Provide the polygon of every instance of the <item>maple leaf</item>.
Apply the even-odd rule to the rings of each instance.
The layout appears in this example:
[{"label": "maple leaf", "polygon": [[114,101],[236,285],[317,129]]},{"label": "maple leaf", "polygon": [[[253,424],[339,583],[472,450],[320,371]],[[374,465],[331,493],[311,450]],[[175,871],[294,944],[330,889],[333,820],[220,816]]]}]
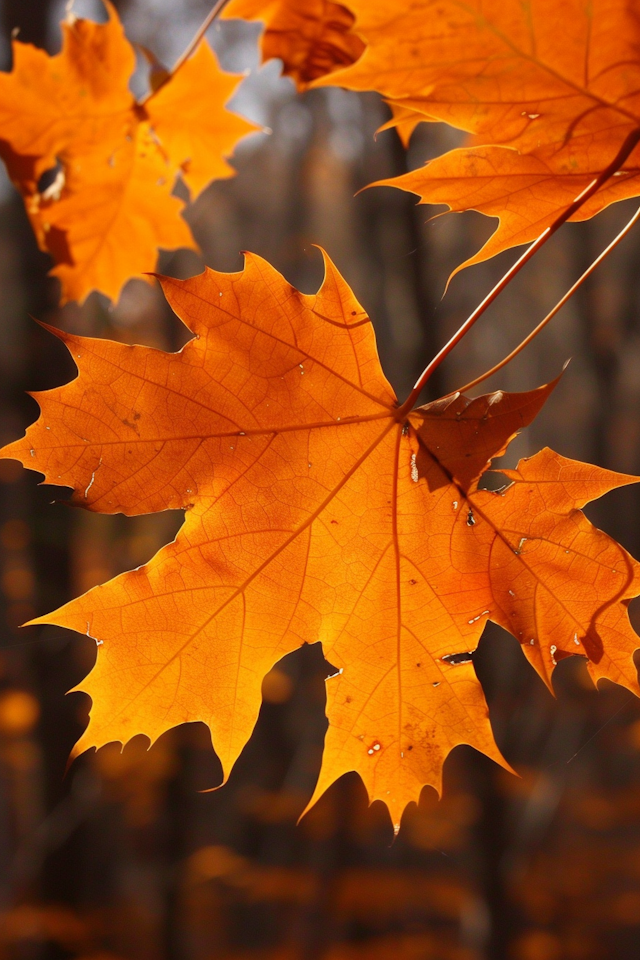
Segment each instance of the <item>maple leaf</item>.
[{"label": "maple leaf", "polygon": [[364,51],[364,42],[351,30],[355,17],[345,5],[326,0],[245,0],[233,0],[222,15],[227,18],[260,19],[266,24],[261,46],[263,61],[278,57],[283,63],[283,74],[292,78],[299,90],[305,90],[312,81],[356,61]]},{"label": "maple leaf", "polygon": [[[110,18],[103,24],[70,16],[62,23],[63,45],[61,53],[52,57],[29,44],[13,41],[13,71],[0,74],[0,152],[12,180],[23,196],[40,247],[51,254],[56,264],[51,272],[61,280],[63,300],[83,300],[95,288],[116,301],[126,280],[154,269],[158,249],[195,246],[181,212],[185,204],[171,193],[179,174],[195,197],[212,179],[234,175],[226,159],[239,139],[255,127],[224,108],[239,79],[221,72],[211,49],[203,42],[192,57],[143,103],[136,102],[128,87],[136,57],[112,5],[104,0]],[[41,192],[38,187],[42,173],[59,168],[52,186]]]},{"label": "maple leaf", "polygon": [[453,210],[476,210],[499,219],[497,230],[482,250],[463,265],[478,262],[512,246],[534,240],[624,149],[628,154],[614,176],[572,219],[589,218],[611,203],[640,194],[639,150],[635,146],[640,138],[640,7],[630,0],[536,0],[531,4],[515,0],[400,0],[392,5],[380,0],[348,0],[356,18],[355,28],[368,44],[358,63],[318,80],[315,85],[337,84],[355,90],[377,90],[388,99],[405,140],[420,119],[444,121],[473,135],[470,145],[438,157],[421,170],[381,182],[417,193],[425,203],[445,203]]},{"label": "maple leaf", "polygon": [[478,487],[479,480],[517,431],[533,420],[555,384],[522,394],[494,393],[471,400],[456,394],[411,411],[399,406],[379,364],[371,322],[329,259],[319,294],[302,296],[262,259],[249,255],[241,274],[207,272],[188,281],[160,280],[171,307],[196,336],[177,354],[55,332],[66,344],[80,372],[74,381],[37,396],[42,413],[25,437],[0,452],[45,475],[46,482],[73,488],[73,501],[93,511],[134,515],[173,507],[187,510],[181,531],[152,560],[33,622],[66,626],[97,639],[97,665],[78,687],[94,700],[89,725],[75,752],[142,733],[153,741],[169,728],[186,720],[207,722],[226,776],[252,732],[260,705],[262,680],[277,660],[304,643],[321,642],[327,659],[341,671],[327,682],[328,734],[315,798],[345,771],[358,770],[371,798],[386,801],[396,825],[407,802],[417,800],[424,783],[440,788],[443,762],[453,746],[466,742],[506,766],[491,733],[486,704],[470,658],[488,618],[510,630],[547,684],[560,657],[586,655],[591,673],[639,691],[632,653],[640,643],[628,620],[628,599],[640,593],[640,567],[618,544],[592,526],[579,509],[586,501],[636,479],[566,459],[546,449],[505,474],[506,487],[496,493]]}]

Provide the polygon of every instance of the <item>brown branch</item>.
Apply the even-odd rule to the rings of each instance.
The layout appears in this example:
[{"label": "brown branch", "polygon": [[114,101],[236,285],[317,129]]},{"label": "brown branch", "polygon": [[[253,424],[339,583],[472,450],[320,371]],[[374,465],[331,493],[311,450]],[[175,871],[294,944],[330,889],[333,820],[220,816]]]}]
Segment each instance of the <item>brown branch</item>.
[{"label": "brown branch", "polygon": [[463,393],[487,379],[505,366],[521,352],[541,331],[555,316],[585,281],[622,240],[640,218],[640,206],[628,222],[618,234],[591,264],[545,317],[526,338],[503,359],[489,370],[468,383],[447,395],[455,393]]},{"label": "brown branch", "polygon": [[174,65],[171,71],[171,75],[174,75],[191,56],[205,35],[210,26],[219,16],[231,0],[217,0],[212,9],[205,19],[185,50]]},{"label": "brown branch", "polygon": [[629,133],[613,160],[575,199],[538,238],[534,241],[505,274],[423,371],[404,404],[399,408],[398,416],[402,417],[412,409],[422,390],[432,374],[499,295],[526,264],[558,229],[580,209],[614,173],[618,171],[640,141],[640,127]]},{"label": "brown branch", "polygon": [[204,37],[209,28],[221,14],[231,0],[217,0],[213,7],[203,22],[186,48],[175,63],[173,67],[161,81],[155,89],[144,97],[139,103],[143,104],[169,81],[192,55]]}]

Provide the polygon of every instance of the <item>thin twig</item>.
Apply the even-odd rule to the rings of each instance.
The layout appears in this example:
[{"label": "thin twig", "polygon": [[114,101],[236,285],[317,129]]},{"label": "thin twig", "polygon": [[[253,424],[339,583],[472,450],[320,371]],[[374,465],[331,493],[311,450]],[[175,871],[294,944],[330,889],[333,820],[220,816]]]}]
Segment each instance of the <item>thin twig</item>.
[{"label": "thin twig", "polygon": [[427,366],[419,378],[404,404],[398,410],[398,416],[402,417],[412,409],[426,383],[434,372],[457,344],[523,267],[561,226],[574,215],[625,162],[640,140],[640,129],[635,129],[629,133],[615,157],[611,162],[528,248],[512,266]]},{"label": "thin twig", "polygon": [[640,206],[629,221],[619,233],[591,264],[544,318],[526,338],[503,359],[489,370],[463,386],[449,393],[464,393],[485,380],[500,370],[519,354],[541,331],[555,316],[585,281],[622,240],[640,218]]},{"label": "thin twig", "polygon": [[174,75],[191,56],[205,35],[210,26],[219,16],[231,0],[218,0],[203,22],[190,43],[174,65],[171,71],[171,75]]},{"label": "thin twig", "polygon": [[204,37],[208,29],[223,11],[225,7],[229,4],[230,0],[217,0],[213,7],[203,22],[186,48],[175,63],[173,67],[164,78],[154,91],[143,98],[140,102],[142,104],[161,88],[177,73],[184,64],[192,55]]}]

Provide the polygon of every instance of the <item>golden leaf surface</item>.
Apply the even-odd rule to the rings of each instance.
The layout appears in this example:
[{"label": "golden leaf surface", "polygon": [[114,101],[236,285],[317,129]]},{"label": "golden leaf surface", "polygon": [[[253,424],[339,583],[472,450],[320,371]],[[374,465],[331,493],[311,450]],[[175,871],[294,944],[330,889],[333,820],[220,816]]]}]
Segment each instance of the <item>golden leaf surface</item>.
[{"label": "golden leaf surface", "polygon": [[[640,8],[635,0],[486,0],[399,0],[391,5],[384,0],[348,0],[356,18],[355,29],[368,46],[356,64],[317,81],[317,85],[337,84],[355,90],[377,90],[388,98],[405,139],[420,119],[444,121],[473,135],[471,145],[445,154],[419,170],[384,182],[418,194],[425,203],[445,203],[453,210],[475,210],[500,219],[497,229],[488,244],[466,264],[481,261],[509,247],[535,239],[595,177],[612,162],[629,136],[640,133]],[[635,147],[606,189],[599,191],[573,219],[589,218],[612,202],[640,194],[639,150]]]},{"label": "golden leaf surface", "polygon": [[[193,240],[181,213],[185,204],[171,193],[179,174],[195,196],[213,179],[234,174],[224,157],[230,155],[237,141],[255,127],[224,108],[239,80],[221,72],[211,48],[202,43],[194,55],[145,102],[138,104],[128,88],[136,57],[113,7],[105,0],[110,19],[104,24],[70,16],[62,23],[63,51],[54,57],[28,44],[13,41],[13,71],[0,74],[0,152],[10,176],[21,193],[39,243],[54,259],[53,273],[61,280],[63,300],[83,300],[95,288],[116,301],[124,284],[131,276],[139,276],[155,268],[158,248],[193,247]],[[54,182],[45,190],[38,189],[42,173],[58,170]]]},{"label": "golden leaf surface", "polygon": [[478,480],[519,429],[532,421],[555,384],[522,394],[494,393],[471,400],[455,394],[405,414],[382,372],[370,320],[330,261],[318,295],[301,295],[262,259],[250,255],[241,274],[207,272],[188,281],[161,280],[170,306],[196,336],[177,354],[60,333],[80,371],[75,381],[36,396],[43,412],[24,437],[0,453],[44,474],[47,482],[72,488],[75,503],[103,513],[141,514],[173,507],[187,509],[182,530],[149,563],[101,585],[35,622],[60,624],[97,639],[97,664],[78,688],[93,698],[90,722],[75,751],[144,733],[153,741],[176,723],[201,720],[208,724],[226,776],[252,732],[260,705],[262,679],[281,657],[305,643],[321,642],[327,659],[341,672],[327,681],[329,727],[316,797],[344,772],[357,770],[371,798],[387,802],[395,824],[426,783],[440,789],[443,762],[452,748],[466,742],[504,765],[491,731],[486,704],[470,658],[488,618],[510,629],[547,683],[559,658],[574,653],[587,656],[593,678],[607,677],[638,691],[632,655],[639,642],[628,621],[627,601],[640,592],[638,565],[618,544],[592,526],[578,509],[589,500],[635,479],[568,460],[547,450],[521,463],[498,493],[478,488]]},{"label": "golden leaf surface", "polygon": [[305,90],[310,82],[357,61],[364,49],[364,43],[352,30],[355,17],[347,7],[331,0],[233,0],[224,11],[223,17],[265,21],[265,31],[261,40],[263,62],[276,57],[283,61],[283,74],[292,78],[299,90]]}]

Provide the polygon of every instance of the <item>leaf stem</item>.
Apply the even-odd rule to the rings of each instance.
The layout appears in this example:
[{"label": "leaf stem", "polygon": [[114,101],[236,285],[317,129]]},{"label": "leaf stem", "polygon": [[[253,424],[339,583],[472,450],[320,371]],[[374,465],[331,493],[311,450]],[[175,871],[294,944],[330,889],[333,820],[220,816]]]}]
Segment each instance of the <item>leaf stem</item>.
[{"label": "leaf stem", "polygon": [[170,70],[153,91],[145,96],[140,102],[142,106],[149,98],[166,84],[177,72],[192,55],[204,37],[211,24],[216,20],[223,11],[225,7],[229,4],[230,0],[217,0],[207,16],[196,32],[191,41]]},{"label": "leaf stem", "polygon": [[591,264],[544,318],[523,341],[503,359],[489,370],[451,393],[463,393],[487,379],[505,366],[521,352],[541,331],[555,316],[585,281],[621,241],[640,218],[640,206],[628,222],[618,234]]},{"label": "leaf stem", "polygon": [[406,415],[413,407],[427,381],[443,361],[494,301],[526,264],[558,229],[578,211],[614,173],[620,169],[640,140],[640,128],[636,128],[628,134],[618,152],[611,162],[574,200],[556,219],[527,249],[509,269],[450,339],[436,355],[421,374],[407,399],[397,412],[399,417]]},{"label": "leaf stem", "polygon": [[196,49],[211,25],[219,16],[231,0],[217,0],[213,7],[201,25],[185,50],[174,65],[171,71],[171,75],[175,74],[190,57]]}]

